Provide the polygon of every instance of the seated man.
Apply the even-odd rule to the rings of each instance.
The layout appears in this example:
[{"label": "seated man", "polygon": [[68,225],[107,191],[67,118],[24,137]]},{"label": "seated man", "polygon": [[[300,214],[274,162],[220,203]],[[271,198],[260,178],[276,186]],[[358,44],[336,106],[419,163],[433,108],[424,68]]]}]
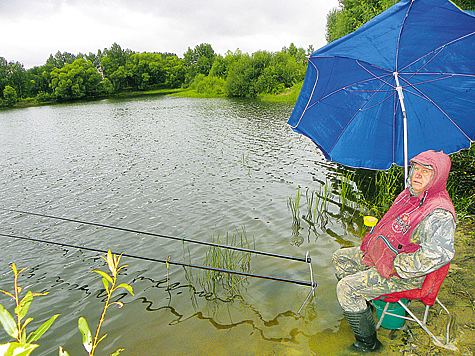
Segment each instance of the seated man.
[{"label": "seated man", "polygon": [[369,301],[381,295],[407,290],[420,288],[426,275],[450,262],[454,255],[455,211],[451,200],[446,190],[446,184],[451,164],[449,156],[441,152],[426,151],[412,159],[408,180],[408,186],[395,200],[392,206],[377,225],[365,235],[361,246],[341,249],[334,253],[333,258],[338,281],[337,290],[337,297],[356,339],[352,347],[364,351],[376,351],[381,345],[377,338],[375,323],[372,312],[368,305]]}]

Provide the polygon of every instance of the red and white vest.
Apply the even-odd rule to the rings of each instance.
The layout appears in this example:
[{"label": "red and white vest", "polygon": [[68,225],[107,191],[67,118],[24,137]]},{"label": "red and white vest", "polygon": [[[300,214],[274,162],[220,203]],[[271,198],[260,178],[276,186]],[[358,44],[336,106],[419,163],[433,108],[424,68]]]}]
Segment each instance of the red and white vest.
[{"label": "red and white vest", "polygon": [[390,278],[393,267],[393,260],[398,253],[413,253],[419,249],[421,245],[411,242],[411,236],[416,226],[431,212],[435,209],[444,209],[450,211],[455,219],[455,211],[451,200],[445,188],[446,182],[450,168],[450,158],[441,152],[427,151],[415,157],[412,162],[430,165],[434,168],[434,176],[425,191],[416,196],[412,195],[409,188],[405,189],[396,199],[391,207],[381,220],[370,232],[366,233],[360,248],[363,252],[363,263],[370,266],[375,266],[383,277]]}]

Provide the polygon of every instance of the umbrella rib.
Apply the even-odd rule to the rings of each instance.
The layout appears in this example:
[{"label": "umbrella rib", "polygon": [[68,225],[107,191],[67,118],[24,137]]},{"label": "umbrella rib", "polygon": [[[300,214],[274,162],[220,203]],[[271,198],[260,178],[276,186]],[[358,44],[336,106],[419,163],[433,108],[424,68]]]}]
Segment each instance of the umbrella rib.
[{"label": "umbrella rib", "polygon": [[403,80],[407,83],[408,79],[412,78],[416,75],[422,76],[425,75],[440,75],[440,77],[435,79],[426,80],[420,81],[416,83],[412,83],[406,86],[404,84],[403,88],[410,87],[415,87],[415,86],[429,83],[443,80],[458,76],[467,77],[471,77],[475,78],[475,74],[473,75],[469,74],[453,73],[436,73],[438,72],[430,73],[420,73],[414,72],[416,73],[402,73],[405,74],[409,74],[410,78]]},{"label": "umbrella rib", "polygon": [[400,29],[398,38],[397,43],[396,51],[395,66],[395,71],[398,72],[398,64],[399,54],[400,44],[403,28],[404,30],[404,25],[409,15],[410,10],[411,11],[414,1],[415,0],[411,0],[411,3],[408,8],[405,16],[401,24],[401,28]]},{"label": "umbrella rib", "polygon": [[290,125],[292,129],[293,128],[294,129],[298,127],[302,119],[308,108],[309,108],[315,104],[309,106],[311,99],[313,96],[316,86],[318,82],[319,76],[319,71],[317,67],[316,67],[314,63],[309,61],[315,68],[316,72],[317,72],[316,79],[307,103],[305,109],[303,110],[301,115],[296,125],[294,126]]},{"label": "umbrella rib", "polygon": [[[313,104],[310,104],[311,98],[312,98],[319,79],[319,71],[313,62],[310,62],[314,67],[317,73],[316,79],[314,84],[306,106],[301,115],[298,121],[295,126],[289,125],[292,128],[297,128],[299,125],[304,115],[308,109],[316,105],[322,101],[338,92],[343,90],[352,91],[358,91],[356,90],[351,90],[346,88],[355,85],[374,80],[378,80],[384,83],[390,85],[386,81],[382,79],[385,76],[389,76],[389,74],[386,74],[379,77],[373,74],[373,73],[363,66],[357,61],[359,65],[370,73],[374,78],[366,79],[361,81],[348,84],[343,87],[337,89],[321,98]],[[379,90],[374,91],[375,93],[381,90],[377,89]],[[326,55],[321,57],[327,57]],[[365,92],[364,90],[360,92]],[[371,92],[370,90],[366,92]],[[318,56],[312,57],[314,58]]]},{"label": "umbrella rib", "polygon": [[[338,142],[343,134],[346,130],[350,124],[359,112],[363,110],[364,106],[370,101],[372,97],[378,93],[378,90],[375,90],[371,96],[361,105],[359,109],[355,111],[355,112],[351,118],[347,123],[343,129],[341,131],[339,135],[328,152],[330,153]],[[383,83],[380,88],[383,86],[385,82],[383,80]],[[383,101],[389,98],[390,96],[385,99],[383,99]]]},{"label": "umbrella rib", "polygon": [[446,112],[429,97],[415,86],[408,82],[403,78],[400,78],[405,82],[406,82],[408,86],[414,89],[417,93],[412,92],[412,94],[420,97],[421,98],[426,100],[436,107],[460,132],[471,142],[472,142],[472,140],[455,122]]},{"label": "umbrella rib", "polygon": [[[426,65],[442,52],[448,46],[454,43],[462,40],[470,36],[474,36],[475,35],[475,31],[470,33],[469,33],[462,36],[458,38],[452,40],[431,51],[416,59],[412,62],[408,64],[402,69],[401,68],[400,72],[403,72],[405,68],[407,68],[411,66],[415,63],[419,61],[433,53],[433,56],[417,71],[419,71]],[[396,67],[397,69],[397,64]]]}]

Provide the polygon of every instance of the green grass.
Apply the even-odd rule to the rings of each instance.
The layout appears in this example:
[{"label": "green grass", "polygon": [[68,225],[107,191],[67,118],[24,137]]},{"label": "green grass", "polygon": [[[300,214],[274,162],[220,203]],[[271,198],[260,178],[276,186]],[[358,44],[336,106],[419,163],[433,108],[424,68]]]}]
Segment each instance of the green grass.
[{"label": "green grass", "polygon": [[[228,273],[208,270],[200,271],[200,283],[206,293],[210,293],[218,297],[223,294],[227,299],[240,294],[240,288],[246,280],[246,277]],[[251,253],[213,246],[211,246],[208,250],[205,256],[204,265],[210,267],[224,269],[234,271],[251,272]],[[219,234],[212,236],[211,241],[213,243],[249,249],[254,249],[254,243],[251,244],[248,238],[244,226],[241,230],[237,230],[233,233]]]}]

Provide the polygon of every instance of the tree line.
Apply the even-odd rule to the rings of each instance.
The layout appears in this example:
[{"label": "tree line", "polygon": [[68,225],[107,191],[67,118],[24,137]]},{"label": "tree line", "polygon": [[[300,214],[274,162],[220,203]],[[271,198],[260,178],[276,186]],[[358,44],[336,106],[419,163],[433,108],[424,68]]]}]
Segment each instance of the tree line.
[{"label": "tree line", "polygon": [[[184,88],[190,88],[201,94],[216,96],[241,97],[255,97],[262,94],[277,94],[293,86],[298,89],[304,79],[307,64],[306,57],[315,50],[311,44],[306,50],[296,47],[293,43],[278,52],[259,51],[252,54],[243,53],[238,49],[234,52],[229,51],[222,55],[216,53],[210,44],[204,43],[188,49],[181,58],[171,53],[145,52],[141,53],[122,48],[115,42],[110,48],[87,54],[73,54],[59,51],[55,54],[50,56],[44,65],[25,70],[23,64],[0,57],[0,106],[12,106],[20,100],[32,99],[38,102],[61,101],[105,96],[126,91],[137,91]],[[398,0],[339,0],[339,6],[335,8],[327,15],[326,38],[329,43],[353,31],[372,18],[398,2]],[[475,0],[455,0],[456,4],[465,10],[475,10]]]},{"label": "tree line", "polygon": [[292,44],[278,52],[259,51],[250,55],[237,50],[233,52],[229,51],[223,56],[215,53],[211,45],[204,43],[188,49],[181,58],[171,53],[145,52],[141,53],[122,48],[119,44],[115,43],[110,47],[96,53],[82,54],[73,54],[59,51],[55,54],[50,56],[44,65],[25,70],[23,64],[0,57],[0,105],[11,106],[22,99],[33,99],[39,102],[52,101],[61,101],[99,97],[126,91],[136,91],[183,88],[192,88],[202,93],[235,97],[254,97],[261,93],[276,93],[304,79],[306,67],[305,56],[314,49],[311,47],[306,51]]}]

